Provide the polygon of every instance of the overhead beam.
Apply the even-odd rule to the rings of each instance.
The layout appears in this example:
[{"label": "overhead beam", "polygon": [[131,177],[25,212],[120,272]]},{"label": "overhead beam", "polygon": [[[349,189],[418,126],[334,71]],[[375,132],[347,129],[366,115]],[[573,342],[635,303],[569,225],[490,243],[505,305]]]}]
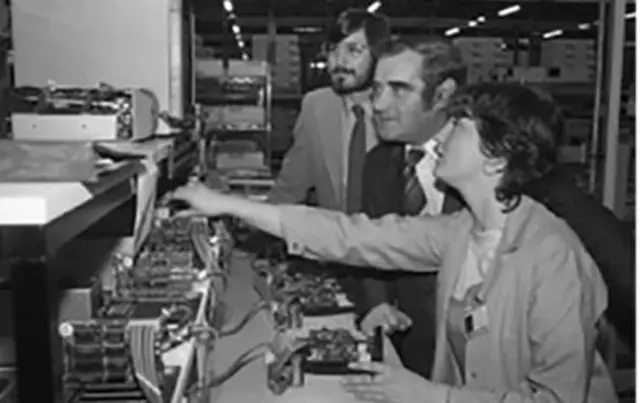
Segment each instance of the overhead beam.
[{"label": "overhead beam", "polygon": [[[502,30],[512,32],[517,28],[520,32],[547,31],[558,29],[566,29],[576,25],[575,21],[570,22],[564,21],[541,21],[506,19],[491,19],[474,29],[481,29]],[[433,17],[395,18],[391,19],[393,28],[423,28],[427,30],[438,29],[442,30],[454,27],[464,27],[469,23],[467,19]],[[277,28],[314,27],[323,27],[329,25],[333,19],[329,17],[276,17],[275,21]],[[245,17],[239,16],[237,21],[241,28],[259,29],[266,30],[268,22],[267,17]],[[216,23],[219,19],[219,13],[212,13],[211,19],[207,19],[207,12],[197,16],[200,22],[207,22],[209,26],[216,27],[221,25]]]},{"label": "overhead beam", "polygon": [[[317,44],[325,40],[326,40],[326,35],[322,33],[306,33],[300,34],[298,40],[301,45],[312,44]],[[222,43],[225,39],[229,40],[230,36],[218,33],[199,33],[199,35],[205,43]],[[252,36],[257,34],[255,33],[244,33],[243,35],[248,42]]]},{"label": "overhead beam", "polygon": [[[599,3],[601,0],[546,0],[547,3]],[[523,3],[539,3],[541,0],[519,0],[516,2]],[[514,0],[491,0],[491,2],[502,3],[514,3]],[[626,0],[627,3],[634,3],[636,0]],[[606,3],[610,3],[612,0],[605,0]],[[479,1],[485,1],[483,0],[476,0]]]}]

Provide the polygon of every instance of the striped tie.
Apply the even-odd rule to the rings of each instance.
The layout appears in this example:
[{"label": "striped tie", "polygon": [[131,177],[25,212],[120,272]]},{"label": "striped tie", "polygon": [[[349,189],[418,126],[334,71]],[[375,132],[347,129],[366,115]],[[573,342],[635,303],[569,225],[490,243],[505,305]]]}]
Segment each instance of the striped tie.
[{"label": "striped tie", "polygon": [[422,159],[425,155],[424,149],[412,148],[405,154],[405,163],[406,165],[404,171],[405,184],[404,195],[404,213],[410,215],[419,215],[426,205],[427,201],[426,197],[418,178],[416,170],[416,166]]}]

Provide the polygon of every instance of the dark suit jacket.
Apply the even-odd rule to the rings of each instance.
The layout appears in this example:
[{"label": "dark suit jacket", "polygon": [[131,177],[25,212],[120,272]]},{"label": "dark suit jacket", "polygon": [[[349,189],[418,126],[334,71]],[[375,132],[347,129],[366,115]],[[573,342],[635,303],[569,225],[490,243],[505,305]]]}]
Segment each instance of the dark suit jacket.
[{"label": "dark suit jacket", "polygon": [[[392,143],[380,143],[368,153],[365,161],[363,183],[363,212],[373,218],[392,213],[401,213],[403,204],[404,182],[403,171],[405,166],[404,149],[404,144]],[[392,301],[395,297],[396,281],[403,276],[415,277],[416,273],[394,273],[374,271],[367,271],[367,277],[361,281],[362,289],[357,301],[358,310],[361,316],[380,303]],[[443,213],[451,213],[460,209],[463,205],[456,193],[452,191],[444,198]],[[410,298],[414,296],[404,296]]]},{"label": "dark suit jacket", "polygon": [[[427,378],[430,376],[435,350],[435,345],[437,276],[432,273],[388,272],[368,270],[359,283],[356,304],[361,318],[371,309],[384,302],[397,302],[398,308],[412,318],[413,326],[405,332],[393,334],[391,338],[405,367]],[[405,182],[403,171],[405,167],[405,146],[401,144],[391,144],[387,143],[378,145],[367,154],[363,176],[363,212],[372,217],[378,217],[391,213],[403,213],[403,197]],[[460,209],[463,205],[456,193],[450,188],[444,198],[443,213],[451,213]]]}]

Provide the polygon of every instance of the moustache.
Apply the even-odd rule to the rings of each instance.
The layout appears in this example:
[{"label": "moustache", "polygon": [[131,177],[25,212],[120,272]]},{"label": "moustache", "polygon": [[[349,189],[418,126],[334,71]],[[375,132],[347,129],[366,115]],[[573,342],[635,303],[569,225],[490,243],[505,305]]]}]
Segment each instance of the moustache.
[{"label": "moustache", "polygon": [[337,66],[339,67],[336,67],[329,72],[332,74],[351,74],[351,75],[355,74],[355,71],[354,70],[343,67]]}]

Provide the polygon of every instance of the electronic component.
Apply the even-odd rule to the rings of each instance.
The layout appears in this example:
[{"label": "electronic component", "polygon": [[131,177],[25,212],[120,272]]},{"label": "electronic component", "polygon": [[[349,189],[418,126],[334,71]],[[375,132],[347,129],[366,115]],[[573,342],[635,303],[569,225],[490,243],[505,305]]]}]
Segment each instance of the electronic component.
[{"label": "electronic component", "polygon": [[155,298],[178,292],[186,293],[193,289],[195,284],[210,277],[222,276],[226,277],[233,244],[233,240],[222,222],[214,222],[211,229],[207,219],[202,217],[186,217],[174,218],[170,217],[156,220],[148,236],[148,240],[136,259],[119,256],[114,257],[114,266],[117,282],[116,293],[119,297],[139,300]]},{"label": "electronic component", "polygon": [[343,329],[330,329],[326,328],[310,330],[308,336],[302,339],[306,344],[303,363],[303,372],[328,375],[332,374],[339,375],[361,372],[350,368],[349,364],[356,362],[369,362],[373,361],[380,362],[383,358],[383,336],[382,327],[377,327],[373,336],[369,337],[354,334],[351,330]]},{"label": "electronic component", "polygon": [[275,291],[270,282],[270,279],[257,276],[254,280],[254,288],[261,298],[261,302],[257,303],[256,305],[263,303],[268,307],[275,329],[281,331],[291,329],[298,329],[302,327],[303,321],[302,308],[299,300],[294,293],[284,293]]},{"label": "electronic component", "polygon": [[103,306],[103,295],[101,283],[95,279],[91,279],[85,284],[78,284],[71,288],[67,287],[63,290],[60,305],[58,317],[58,321],[73,320],[88,320],[94,317],[99,309]]},{"label": "electronic component", "polygon": [[297,338],[292,334],[281,332],[273,341],[269,352],[266,357],[267,359],[267,386],[275,395],[281,395],[290,387],[300,387],[304,385],[304,377],[303,366],[304,358],[303,351],[307,347],[307,343]]},{"label": "electronic component", "polygon": [[303,360],[303,351],[306,345],[305,341],[297,339],[294,335],[286,332],[277,332],[271,342],[261,343],[247,350],[241,355],[224,371],[207,380],[206,385],[194,386],[187,392],[187,396],[191,396],[205,389],[217,387],[227,381],[248,364],[260,358],[264,357],[267,364],[267,373],[266,382],[268,387],[274,394],[281,395],[288,387],[303,386],[304,380],[301,364]]},{"label": "electronic component", "polygon": [[[104,293],[98,310],[91,315],[65,317],[59,328],[62,337],[64,364],[63,379],[68,402],[95,401],[136,401],[161,402],[168,398],[175,399],[174,387],[179,373],[184,370],[163,362],[164,357],[172,357],[187,342],[212,344],[220,337],[236,332],[238,326],[224,329],[214,329],[207,322],[208,312],[216,307],[215,291],[210,288],[202,289],[205,282],[212,276],[226,273],[233,244],[232,239],[222,222],[210,222],[206,218],[168,217],[155,220],[146,242],[137,256],[114,255],[112,264],[116,280],[116,288],[110,293]],[[191,381],[181,380],[180,388],[188,387]]]},{"label": "electronic component", "polygon": [[[337,279],[318,270],[298,270],[299,266],[292,267],[291,263],[277,263],[262,260],[254,263],[253,268],[266,283],[268,298],[280,302],[297,305],[300,312],[305,316],[318,316],[352,312],[355,306],[348,301]],[[265,294],[263,286],[263,290],[260,294]]]},{"label": "electronic component", "polygon": [[202,300],[202,295],[180,303],[111,301],[99,313],[99,317],[88,321],[68,321],[60,324],[59,333],[63,340],[64,362],[63,380],[69,395],[74,399],[82,401],[99,399],[162,402],[166,394],[173,393],[169,390],[165,390],[166,376],[171,376],[175,371],[171,368],[164,368],[162,355],[193,337],[195,314]]},{"label": "electronic component", "polygon": [[163,402],[162,387],[164,383],[162,362],[157,344],[158,322],[129,322],[125,320],[98,319],[93,321],[65,322],[59,325],[59,332],[63,341],[64,359],[63,381],[69,391],[75,396],[82,395],[82,400],[86,400],[91,394],[109,395],[112,399],[116,397],[123,398],[122,394],[131,399],[139,399],[143,398],[152,403],[159,403]]},{"label": "electronic component", "polygon": [[142,89],[115,89],[103,83],[94,88],[61,87],[51,84],[45,88],[31,87],[19,87],[14,90],[17,97],[18,110],[12,113],[12,130],[15,140],[52,140],[52,133],[55,133],[55,140],[132,140],[146,138],[156,133],[159,113],[158,100],[152,92]]}]

